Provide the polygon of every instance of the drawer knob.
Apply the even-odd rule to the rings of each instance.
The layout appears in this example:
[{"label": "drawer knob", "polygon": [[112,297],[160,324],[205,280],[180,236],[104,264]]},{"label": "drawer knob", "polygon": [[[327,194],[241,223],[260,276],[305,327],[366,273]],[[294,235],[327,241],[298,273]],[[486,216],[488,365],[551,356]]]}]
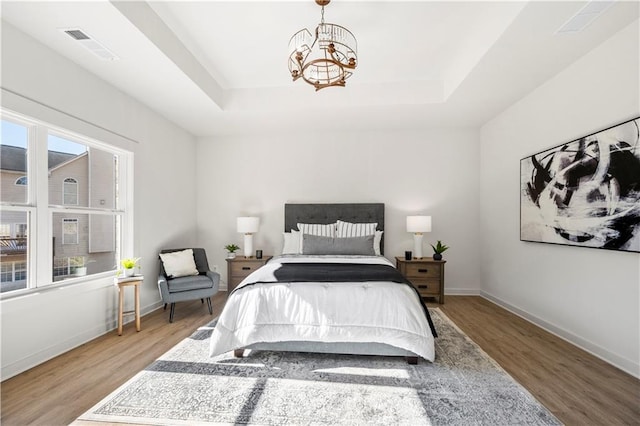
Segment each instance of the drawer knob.
[{"label": "drawer knob", "polygon": [[426,285],[419,285],[418,288],[421,289],[426,289],[429,287]]},{"label": "drawer knob", "polygon": [[241,268],[243,269],[241,270],[250,270],[251,268],[247,266],[245,266]]},{"label": "drawer knob", "polygon": [[418,269],[418,272],[422,273],[426,273],[429,271],[426,269]]}]

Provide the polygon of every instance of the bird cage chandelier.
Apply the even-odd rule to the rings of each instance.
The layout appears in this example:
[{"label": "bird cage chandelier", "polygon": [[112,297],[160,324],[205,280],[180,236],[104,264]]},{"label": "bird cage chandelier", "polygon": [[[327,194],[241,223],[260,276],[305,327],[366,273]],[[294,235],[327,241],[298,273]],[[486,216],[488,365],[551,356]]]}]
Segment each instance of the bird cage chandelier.
[{"label": "bird cage chandelier", "polygon": [[299,31],[292,36],[289,43],[289,52],[288,67],[294,82],[300,78],[315,87],[316,91],[327,87],[338,86],[344,87],[347,79],[351,76],[357,65],[357,41],[353,34],[347,29],[341,26],[324,22],[324,7],[329,4],[331,0],[315,0],[321,8],[321,22],[316,28],[314,37],[306,28]]}]

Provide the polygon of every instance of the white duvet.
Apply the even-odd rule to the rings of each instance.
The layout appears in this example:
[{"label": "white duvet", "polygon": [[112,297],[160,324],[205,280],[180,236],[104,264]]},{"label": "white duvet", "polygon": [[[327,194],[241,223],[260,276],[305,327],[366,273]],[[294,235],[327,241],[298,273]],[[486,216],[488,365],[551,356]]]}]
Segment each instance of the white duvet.
[{"label": "white duvet", "polygon": [[229,297],[212,334],[210,344],[210,357],[257,343],[290,341],[383,343],[410,351],[429,361],[434,361],[434,339],[416,292],[407,285],[390,282],[317,283],[265,283],[246,285],[251,282],[275,280],[274,273],[284,262],[298,262],[359,263],[394,265],[382,256],[353,257],[349,256],[283,256],[272,260],[248,276]]}]

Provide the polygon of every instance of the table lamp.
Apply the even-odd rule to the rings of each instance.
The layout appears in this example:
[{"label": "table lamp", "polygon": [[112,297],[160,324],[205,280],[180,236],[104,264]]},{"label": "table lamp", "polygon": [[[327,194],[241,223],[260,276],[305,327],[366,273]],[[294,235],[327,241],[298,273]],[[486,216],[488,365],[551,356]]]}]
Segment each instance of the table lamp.
[{"label": "table lamp", "polygon": [[410,232],[414,234],[414,258],[422,258],[422,252],[423,232],[431,232],[432,225],[431,222],[431,216],[407,216],[406,220],[406,224],[407,232]]},{"label": "table lamp", "polygon": [[244,234],[244,257],[251,257],[253,252],[253,233],[257,232],[259,228],[259,217],[237,217],[237,232]]}]

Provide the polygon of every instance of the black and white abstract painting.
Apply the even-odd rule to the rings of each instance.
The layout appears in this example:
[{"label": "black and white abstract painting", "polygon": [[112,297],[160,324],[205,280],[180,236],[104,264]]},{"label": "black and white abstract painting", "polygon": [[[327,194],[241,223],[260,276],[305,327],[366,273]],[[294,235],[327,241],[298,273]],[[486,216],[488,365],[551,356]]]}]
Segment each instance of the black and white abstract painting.
[{"label": "black and white abstract painting", "polygon": [[640,252],[640,117],[601,131],[521,159],[521,240],[624,251]]}]

